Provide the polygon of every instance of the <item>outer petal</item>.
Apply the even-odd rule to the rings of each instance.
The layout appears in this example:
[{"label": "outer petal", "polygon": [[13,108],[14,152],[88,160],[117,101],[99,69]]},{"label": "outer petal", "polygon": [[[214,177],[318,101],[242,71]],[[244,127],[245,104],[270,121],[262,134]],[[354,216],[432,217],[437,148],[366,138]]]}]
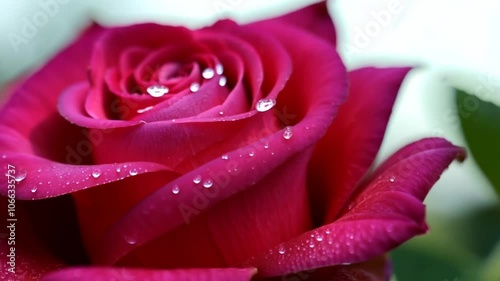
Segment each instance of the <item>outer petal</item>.
[{"label": "outer petal", "polygon": [[[79,239],[77,221],[72,202],[70,197],[65,196],[54,199],[32,202],[16,201],[14,209],[8,208],[8,202],[6,198],[0,197],[1,216],[0,251],[1,275],[3,280],[15,280],[38,281],[43,274],[71,264],[81,264],[86,262],[86,257]],[[15,273],[8,272],[11,251],[11,247],[15,247]],[[14,215],[10,216],[8,211],[12,211]],[[10,224],[11,228],[7,228]]]},{"label": "outer petal", "polygon": [[327,267],[292,273],[283,276],[265,279],[270,281],[291,280],[329,281],[389,281],[392,274],[390,261],[386,256],[382,256],[367,262],[350,265],[344,265]]},{"label": "outer petal", "polygon": [[[75,166],[67,165],[70,153],[66,148],[70,147],[75,149],[86,140],[85,131],[70,124],[59,115],[56,110],[57,99],[64,89],[73,83],[87,79],[86,72],[93,44],[103,31],[101,27],[94,25],[83,34],[72,44],[52,59],[42,68],[14,88],[10,98],[0,112],[0,129],[2,133],[0,137],[0,164],[5,167],[9,164],[19,167],[17,173],[26,173],[26,177],[19,185],[19,199],[25,199],[42,198],[60,195],[70,191],[62,190],[62,186],[55,186],[57,182],[62,182],[59,177],[63,174],[52,174],[48,171],[42,178],[38,178],[40,167],[45,167],[49,170],[54,166],[60,167],[59,171],[71,171]],[[90,152],[85,151],[85,155],[79,154],[78,164],[90,164]],[[37,189],[41,181],[42,184],[52,183],[51,190],[46,192],[31,192]],[[6,181],[1,181],[0,186],[0,194],[6,195]],[[80,187],[74,186],[75,191]]]},{"label": "outer petal", "polygon": [[[424,145],[436,139],[428,139],[418,142],[428,149],[412,150],[413,154],[405,147],[387,161],[392,166],[382,165],[384,169],[375,173],[376,177],[368,182],[365,188],[361,189],[356,197],[352,199],[350,205],[339,219],[332,223],[325,225],[271,249],[262,255],[253,259],[250,263],[259,269],[260,274],[267,276],[272,276],[338,264],[362,262],[385,253],[414,236],[423,233],[427,230],[425,222],[425,212],[421,196],[426,193],[437,180],[442,172],[455,158],[463,157],[463,150],[445,141],[436,141],[440,145],[431,149]],[[392,160],[399,158],[402,152],[405,157],[399,161]],[[411,161],[418,158],[426,160],[422,162]],[[406,175],[400,171],[412,171]],[[397,179],[393,180],[394,175]]]},{"label": "outer petal", "polygon": [[390,68],[386,69],[364,68],[351,72],[349,76],[351,85],[347,102],[340,107],[338,114],[328,131],[327,135],[316,145],[316,151],[309,167],[310,175],[311,199],[316,208],[315,217],[318,223],[332,222],[338,215],[341,208],[345,206],[348,199],[363,176],[369,169],[380,147],[389,118],[400,86],[410,68]]},{"label": "outer petal", "polygon": [[174,270],[154,270],[138,269],[116,268],[93,267],[89,268],[71,268],[52,273],[44,277],[41,281],[86,281],[90,280],[95,281],[106,281],[110,280],[121,281],[208,281],[249,281],[256,272],[256,268],[244,268],[240,269],[236,268],[210,269],[196,269]]},{"label": "outer petal", "polygon": [[336,45],[336,34],[334,25],[328,11],[327,1],[321,1],[321,2],[311,5],[294,12],[275,18],[255,23],[255,25],[262,25],[264,26],[259,28],[265,28],[266,25],[272,25],[276,23],[284,23],[302,29],[311,33],[320,38],[324,39],[334,46]]},{"label": "outer petal", "polygon": [[[197,213],[203,211],[198,208],[185,218],[190,220],[189,225],[184,225],[141,247],[129,255],[128,261],[119,263],[120,265],[141,266],[160,268],[211,267],[239,266],[252,256],[275,245],[292,238],[310,229],[311,225],[305,180],[307,163],[310,156],[310,150],[293,157],[251,188],[232,197],[209,210],[205,214],[195,217]],[[200,182],[200,195],[193,206],[183,206],[186,213],[195,208],[217,196],[218,190],[211,187],[205,191]],[[227,183],[232,180],[228,178]],[[249,156],[244,155],[244,159]]]}]

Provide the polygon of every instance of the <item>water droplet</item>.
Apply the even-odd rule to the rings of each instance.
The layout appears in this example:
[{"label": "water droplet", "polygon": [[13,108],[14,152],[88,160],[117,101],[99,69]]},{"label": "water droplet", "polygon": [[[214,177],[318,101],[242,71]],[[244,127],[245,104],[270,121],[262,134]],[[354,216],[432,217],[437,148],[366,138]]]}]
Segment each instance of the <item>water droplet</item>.
[{"label": "water droplet", "polygon": [[37,191],[38,187],[34,186],[31,188],[31,192],[34,193]]},{"label": "water droplet", "polygon": [[161,97],[170,91],[169,90],[167,87],[166,87],[162,85],[151,85],[153,86],[149,86],[147,89],[148,94],[152,96],[153,97]]},{"label": "water droplet", "polygon": [[230,157],[226,154],[225,154],[220,157],[224,160],[228,160],[229,158]]},{"label": "water droplet", "polygon": [[310,248],[314,248],[315,245],[312,243],[310,243],[309,246]]},{"label": "water droplet", "polygon": [[27,175],[27,171],[25,170],[20,170],[15,177],[15,181],[18,182],[20,182],[25,179]]},{"label": "water droplet", "polygon": [[210,180],[206,180],[203,184],[204,187],[208,189],[208,188],[212,187],[213,184],[212,180],[208,179]]},{"label": "water droplet", "polygon": [[227,78],[225,76],[221,76],[219,79],[219,86],[223,87],[226,86],[227,82]]},{"label": "water droplet", "polygon": [[396,178],[393,176],[391,176],[389,180],[391,181],[389,182],[395,182]]},{"label": "water droplet", "polygon": [[119,167],[117,167],[116,170],[117,173],[120,173],[121,172],[121,168]]},{"label": "water droplet", "polygon": [[221,75],[223,73],[224,69],[222,64],[218,64],[215,66],[215,70],[218,75]]},{"label": "water droplet", "polygon": [[285,247],[283,246],[285,245],[280,245],[278,250],[279,254],[284,254],[286,251]]},{"label": "water droplet", "polygon": [[213,78],[215,73],[213,69],[211,68],[206,68],[202,73],[202,77],[206,79],[210,79]]},{"label": "water droplet", "polygon": [[269,144],[267,142],[264,146],[265,149],[268,149],[269,148]]},{"label": "water droplet", "polygon": [[97,170],[95,170],[92,172],[92,176],[95,178],[97,178],[101,175],[101,171]]},{"label": "water droplet", "polygon": [[252,157],[256,154],[255,153],[254,151],[250,151],[249,154],[250,157]]},{"label": "water droplet", "polygon": [[323,236],[321,234],[317,234],[316,236],[316,240],[320,242],[323,241]]},{"label": "water droplet", "polygon": [[177,194],[181,191],[180,190],[179,186],[175,185],[172,187],[172,192],[173,194]]},{"label": "water droplet", "polygon": [[130,175],[132,176],[136,176],[138,173],[139,172],[135,169],[131,169],[129,172]]},{"label": "water droplet", "polygon": [[137,113],[141,114],[150,110],[153,109],[153,106],[149,106],[147,107],[142,109],[138,109],[137,112]]},{"label": "water droplet", "polygon": [[200,87],[200,84],[197,82],[193,82],[190,86],[190,91],[193,92],[193,93],[198,91]]},{"label": "water droplet", "polygon": [[131,245],[133,245],[137,243],[136,238],[132,236],[129,236],[125,238],[126,242]]},{"label": "water droplet", "polygon": [[222,111],[220,111],[219,114],[222,115],[225,113]]},{"label": "water droplet", "polygon": [[325,232],[328,236],[331,232],[328,228]]},{"label": "water droplet", "polygon": [[261,99],[257,102],[256,106],[256,110],[260,112],[264,112],[269,110],[272,108],[276,105],[276,100],[272,99]]},{"label": "water droplet", "polygon": [[288,140],[289,139],[293,136],[292,126],[291,128],[291,126],[287,126],[287,128],[286,126],[283,132],[283,137]]},{"label": "water droplet", "polygon": [[197,176],[193,179],[193,181],[195,184],[199,184],[201,181],[201,176],[199,175]]}]

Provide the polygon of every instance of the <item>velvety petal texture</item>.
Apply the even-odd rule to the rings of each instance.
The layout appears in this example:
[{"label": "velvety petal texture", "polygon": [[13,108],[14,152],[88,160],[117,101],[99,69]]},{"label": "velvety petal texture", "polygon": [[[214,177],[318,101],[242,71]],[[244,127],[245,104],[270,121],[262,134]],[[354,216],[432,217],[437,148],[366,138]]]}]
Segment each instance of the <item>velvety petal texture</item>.
[{"label": "velvety petal texture", "polygon": [[179,280],[188,281],[250,281],[256,270],[251,268],[245,269],[228,268],[220,269],[205,269],[167,270],[147,270],[119,268],[108,268],[95,267],[91,268],[73,268],[64,270],[50,274],[40,281],[64,281],[68,280],[77,281],[85,281],[89,280],[98,281],[106,281],[110,280],[123,281],[175,281]]},{"label": "velvety petal texture", "polygon": [[363,68],[349,72],[349,97],[347,101],[341,108],[326,135],[316,146],[315,153],[309,167],[310,176],[311,200],[316,207],[314,216],[317,223],[322,224],[330,222],[337,218],[340,211],[344,206],[358,184],[371,166],[380,147],[396,96],[403,81],[410,68]]},{"label": "velvety petal texture", "polygon": [[[293,280],[388,281],[392,272],[386,253],[412,237],[426,232],[424,198],[444,170],[455,158],[464,159],[464,151],[442,139],[425,139],[406,146],[387,160],[372,173],[368,172],[380,147],[397,93],[410,68],[362,68],[348,73],[336,51],[336,33],[328,11],[328,1],[322,1],[286,15],[245,25],[225,19],[198,30],[149,23],[112,27],[91,26],[77,39],[38,70],[6,87],[8,99],[0,111],[0,164],[8,168],[5,181],[0,182],[0,207],[7,209],[15,191],[18,242],[16,253],[18,259],[16,280],[62,281],[67,280]],[[7,243],[0,243],[0,260],[5,266],[10,250]]]},{"label": "velvety petal texture", "polygon": [[339,218],[331,223],[324,225],[281,244],[252,259],[251,264],[259,269],[259,274],[266,276],[282,275],[293,272],[340,264],[358,263],[376,257],[390,250],[416,235],[425,233],[427,229],[425,222],[425,208],[421,202],[433,184],[438,180],[439,176],[455,158],[463,159],[464,155],[463,149],[455,146],[442,139],[425,139],[400,150],[389,158],[365,185],[359,188],[358,193],[350,199],[347,207]]}]

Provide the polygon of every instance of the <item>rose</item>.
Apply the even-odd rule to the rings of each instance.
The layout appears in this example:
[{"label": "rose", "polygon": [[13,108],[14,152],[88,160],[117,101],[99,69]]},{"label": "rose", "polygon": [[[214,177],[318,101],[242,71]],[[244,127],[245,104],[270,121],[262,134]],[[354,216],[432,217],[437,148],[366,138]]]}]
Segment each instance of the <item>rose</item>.
[{"label": "rose", "polygon": [[[0,188],[7,210],[14,194],[18,221],[14,247],[16,279],[37,278],[53,270],[44,280],[245,280],[256,274],[262,278],[282,276],[283,280],[321,280],[326,277],[338,280],[387,280],[389,272],[385,253],[415,235],[425,232],[424,208],[421,202],[434,182],[454,158],[463,156],[462,150],[441,139],[425,139],[407,146],[388,159],[374,172],[365,176],[379,148],[396,94],[409,68],[363,68],[347,74],[335,50],[335,33],[324,2],[281,17],[241,26],[226,20],[196,31],[151,24],[105,28],[94,25],[34,74],[9,91],[11,97],[2,109],[0,151],[2,166],[12,165],[15,171],[9,184],[2,183]],[[12,249],[2,242],[2,265]],[[339,108],[347,93],[346,82],[350,83],[348,100]],[[75,266],[88,263],[95,267],[82,268]]]}]

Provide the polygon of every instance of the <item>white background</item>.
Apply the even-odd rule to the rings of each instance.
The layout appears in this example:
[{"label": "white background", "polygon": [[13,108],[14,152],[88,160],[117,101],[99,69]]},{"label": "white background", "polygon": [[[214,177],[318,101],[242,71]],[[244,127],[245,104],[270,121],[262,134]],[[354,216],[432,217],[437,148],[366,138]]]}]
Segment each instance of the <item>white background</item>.
[{"label": "white background", "polygon": [[[458,126],[458,120],[450,119],[454,111],[451,86],[460,87],[485,99],[500,104],[500,2],[484,0],[469,1],[461,0],[420,1],[402,0],[337,0],[330,3],[331,13],[335,20],[339,38],[339,50],[349,69],[367,65],[411,65],[418,66],[406,80],[396,104],[379,158],[383,159],[399,147],[424,136],[443,136],[459,145],[466,145]],[[218,0],[119,0],[103,1],[53,0],[27,1],[3,0],[0,4],[0,84],[40,64],[72,38],[91,20],[104,24],[127,24],[150,21],[196,28],[213,23],[217,18],[230,17],[242,23],[282,14],[314,2],[310,1]],[[472,156],[463,164],[454,163],[437,184],[426,201],[430,211],[448,215],[455,215],[482,205],[495,203],[495,197],[488,182],[475,163]],[[23,32],[28,24],[33,24],[36,31],[27,38]],[[21,36],[27,40],[20,43],[12,40]],[[395,4],[399,9],[391,9]]]}]

